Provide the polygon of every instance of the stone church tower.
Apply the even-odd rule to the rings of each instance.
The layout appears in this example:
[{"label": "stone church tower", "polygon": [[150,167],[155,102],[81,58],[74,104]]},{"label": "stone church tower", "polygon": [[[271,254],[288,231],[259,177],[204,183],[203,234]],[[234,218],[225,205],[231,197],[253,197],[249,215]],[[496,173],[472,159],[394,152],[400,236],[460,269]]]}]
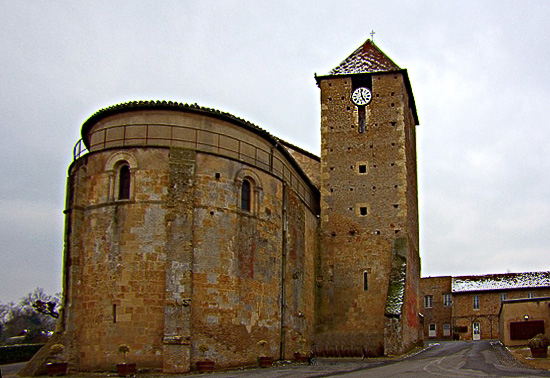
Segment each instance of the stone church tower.
[{"label": "stone church tower", "polygon": [[111,371],[122,357],[118,346],[129,347],[128,359],[140,368],[172,374],[200,370],[203,362],[214,363],[216,369],[255,365],[261,360],[302,358],[311,351],[323,358],[401,354],[420,340],[418,224],[415,131],[418,120],[407,70],[401,69],[369,40],[327,75],[316,78],[321,91],[321,119],[322,149],[320,158],[274,136],[258,126],[233,115],[213,109],[172,102],[135,101],[101,109],[84,122],[68,172],[65,215],[63,305],[57,332],[33,359],[22,375],[42,374],[52,343],[62,343],[70,372]]},{"label": "stone church tower", "polygon": [[409,78],[405,69],[401,69],[371,41],[367,41],[326,76],[315,77],[321,92],[321,239],[322,251],[318,267],[317,284],[319,288],[317,318],[317,348],[329,355],[336,353],[338,348],[357,349],[354,345],[360,345],[364,353],[371,355],[394,354],[401,353],[419,340],[419,286],[420,270],[415,135],[415,126],[419,124]]}]

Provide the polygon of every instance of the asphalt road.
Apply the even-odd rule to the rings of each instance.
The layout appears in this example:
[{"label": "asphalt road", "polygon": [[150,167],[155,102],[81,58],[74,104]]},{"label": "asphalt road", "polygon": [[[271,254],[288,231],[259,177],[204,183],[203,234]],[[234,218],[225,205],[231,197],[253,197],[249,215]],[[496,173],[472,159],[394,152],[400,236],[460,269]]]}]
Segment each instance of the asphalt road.
[{"label": "asphalt road", "polygon": [[0,369],[1,377],[4,378],[15,378],[18,371],[19,371],[24,367],[26,363],[24,362],[22,363],[8,364],[4,365],[0,365]]},{"label": "asphalt road", "polygon": [[435,345],[417,355],[400,360],[329,360],[319,359],[316,365],[312,366],[294,364],[266,369],[256,369],[240,371],[212,373],[207,377],[218,378],[307,378],[342,377],[350,378],[367,377],[385,378],[408,377],[446,377],[450,378],[471,377],[550,377],[550,373],[522,367],[499,345],[494,345],[489,341],[466,342],[462,341],[453,341]]},{"label": "asphalt road", "polygon": [[[164,378],[193,377],[226,378],[312,378],[339,377],[353,378],[374,377],[378,378],[441,377],[455,378],[470,377],[550,377],[550,372],[529,369],[521,366],[499,345],[494,345],[489,341],[466,342],[462,340],[437,344],[416,355],[399,360],[383,359],[342,359],[336,360],[318,359],[315,365],[297,364],[280,365],[270,368],[261,369],[257,368],[222,372],[208,373],[201,375],[175,375],[139,374],[138,378],[153,378],[160,377]],[[14,374],[25,364],[1,365],[2,378],[15,378]],[[78,374],[70,377],[76,378],[80,377],[91,378],[89,374]],[[112,376],[112,374],[99,375],[94,373],[93,378]]]},{"label": "asphalt road", "polygon": [[339,374],[338,376],[351,378],[360,377],[375,377],[379,378],[390,377],[521,377],[550,377],[550,373],[522,367],[499,345],[493,345],[488,341],[476,342],[453,342],[441,343],[420,354],[396,363],[361,371]]}]

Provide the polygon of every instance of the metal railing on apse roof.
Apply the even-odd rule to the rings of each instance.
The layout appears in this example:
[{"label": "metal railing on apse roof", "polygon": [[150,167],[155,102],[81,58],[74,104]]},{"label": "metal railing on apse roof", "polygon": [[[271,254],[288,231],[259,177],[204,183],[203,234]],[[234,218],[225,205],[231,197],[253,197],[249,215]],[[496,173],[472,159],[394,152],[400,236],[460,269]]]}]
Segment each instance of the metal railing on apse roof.
[{"label": "metal railing on apse roof", "polygon": [[289,185],[297,194],[314,212],[318,213],[318,204],[313,192],[287,160],[278,155],[273,148],[267,149],[224,133],[187,126],[155,123],[156,124],[122,124],[96,130],[89,134],[90,145],[88,149],[81,138],[75,145],[73,151],[73,156],[75,160],[89,153],[117,147],[139,147],[143,146],[168,148],[172,147],[187,148],[202,152],[219,155],[251,165],[270,173]]}]

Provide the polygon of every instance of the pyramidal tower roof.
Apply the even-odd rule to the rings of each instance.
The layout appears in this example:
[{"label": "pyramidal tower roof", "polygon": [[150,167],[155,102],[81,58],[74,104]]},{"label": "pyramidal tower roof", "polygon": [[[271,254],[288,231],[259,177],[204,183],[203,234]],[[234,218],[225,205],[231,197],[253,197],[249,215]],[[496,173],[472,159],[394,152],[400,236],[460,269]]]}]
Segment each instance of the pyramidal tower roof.
[{"label": "pyramidal tower roof", "polygon": [[367,41],[336,67],[330,71],[329,75],[339,75],[365,73],[400,70],[400,67],[398,66],[368,38]]}]

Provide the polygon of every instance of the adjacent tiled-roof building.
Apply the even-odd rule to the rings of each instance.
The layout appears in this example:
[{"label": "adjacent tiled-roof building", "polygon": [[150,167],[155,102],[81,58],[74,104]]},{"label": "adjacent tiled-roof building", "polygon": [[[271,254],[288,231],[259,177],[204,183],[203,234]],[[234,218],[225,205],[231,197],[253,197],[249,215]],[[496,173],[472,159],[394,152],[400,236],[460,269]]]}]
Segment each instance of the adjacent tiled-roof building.
[{"label": "adjacent tiled-roof building", "polygon": [[498,315],[503,301],[514,299],[537,298],[550,296],[550,272],[526,272],[520,273],[493,274],[474,276],[461,276],[429,277],[421,279],[421,290],[424,302],[424,334],[426,339],[433,338],[475,339],[493,339],[499,337],[499,321]]}]

